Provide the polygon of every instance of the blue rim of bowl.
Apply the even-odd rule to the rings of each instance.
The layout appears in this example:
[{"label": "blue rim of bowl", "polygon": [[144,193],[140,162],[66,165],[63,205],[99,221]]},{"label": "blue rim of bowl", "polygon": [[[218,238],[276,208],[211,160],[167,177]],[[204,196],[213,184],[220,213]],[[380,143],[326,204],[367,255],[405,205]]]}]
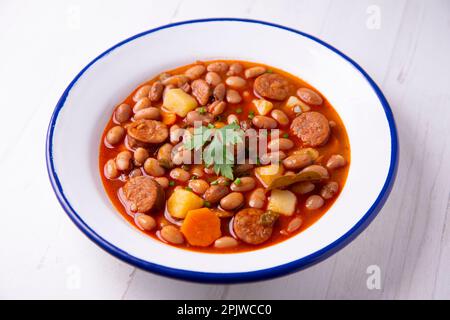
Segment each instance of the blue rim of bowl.
[{"label": "blue rim of bowl", "polygon": [[[59,100],[52,115],[47,133],[46,146],[46,163],[51,184],[59,202],[69,217],[86,236],[103,249],[114,256],[138,268],[168,277],[196,282],[211,283],[238,283],[270,279],[288,274],[306,268],[319,262],[334,254],[348,244],[366,228],[382,208],[392,188],[396,175],[398,163],[398,141],[395,123],[391,109],[386,99],[380,89],[367,73],[354,61],[332,46],[313,36],[291,28],[276,24],[257,20],[237,18],[212,18],[183,21],[169,24],[146,31],[133,36],[115,45],[98,56],[80,71],[68,86]],[[201,272],[172,268],[150,262],[137,258],[108,242],[100,236],[84,222],[71,205],[64,194],[62,186],[55,171],[53,160],[52,145],[55,124],[59,114],[72,87],[90,66],[117,48],[142,36],[181,25],[212,22],[241,22],[259,24],[276,28],[291,32],[310,39],[322,45],[337,54],[348,62],[360,72],[368,82],[378,97],[384,109],[389,124],[391,139],[391,157],[388,175],[381,191],[375,201],[366,213],[353,227],[337,240],[323,248],[309,255],[288,263],[261,270],[232,273],[219,273]]]}]

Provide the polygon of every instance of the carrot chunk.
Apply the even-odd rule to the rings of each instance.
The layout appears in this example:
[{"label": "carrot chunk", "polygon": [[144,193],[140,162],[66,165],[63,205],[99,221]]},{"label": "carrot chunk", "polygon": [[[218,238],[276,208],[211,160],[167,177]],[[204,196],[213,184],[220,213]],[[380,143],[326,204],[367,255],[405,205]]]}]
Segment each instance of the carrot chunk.
[{"label": "carrot chunk", "polygon": [[190,210],[187,214],[181,227],[181,231],[190,245],[196,246],[200,246],[205,247],[210,245],[217,239],[221,236],[220,220],[214,212],[207,208],[199,208],[201,209]]},{"label": "carrot chunk", "polygon": [[171,125],[175,123],[176,121],[176,114],[174,113],[168,112],[164,110],[160,110],[162,119],[162,122],[167,125]]}]

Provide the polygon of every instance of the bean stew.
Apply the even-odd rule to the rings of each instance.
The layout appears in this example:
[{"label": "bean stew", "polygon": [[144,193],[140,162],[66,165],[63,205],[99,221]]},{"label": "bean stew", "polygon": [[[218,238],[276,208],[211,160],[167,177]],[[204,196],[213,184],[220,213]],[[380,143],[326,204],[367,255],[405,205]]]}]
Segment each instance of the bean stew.
[{"label": "bean stew", "polygon": [[319,219],[331,206],[344,186],[350,163],[350,144],[345,128],[339,116],[323,95],[304,81],[284,71],[258,63],[240,61],[220,60],[195,63],[162,73],[136,88],[127,98],[116,106],[102,136],[99,154],[100,173],[106,192],[113,204],[126,220],[148,235],[170,245],[190,250],[213,253],[229,253],[253,250],[278,243],[303,231]]}]

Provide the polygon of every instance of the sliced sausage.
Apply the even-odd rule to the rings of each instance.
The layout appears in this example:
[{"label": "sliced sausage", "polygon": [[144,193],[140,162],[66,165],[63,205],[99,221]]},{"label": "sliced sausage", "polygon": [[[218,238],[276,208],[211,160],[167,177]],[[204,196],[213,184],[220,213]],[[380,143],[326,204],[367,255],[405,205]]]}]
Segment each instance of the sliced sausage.
[{"label": "sliced sausage", "polygon": [[322,146],[327,142],[330,135],[330,130],[329,123],[326,117],[320,113],[312,111],[303,113],[299,116],[294,119],[291,124],[291,128],[292,132],[302,140],[305,144],[313,147],[316,146]]},{"label": "sliced sausage", "polygon": [[146,143],[160,143],[164,142],[167,138],[169,133],[167,126],[163,123],[159,121],[142,119],[134,122],[127,126],[127,132],[130,137],[141,142]]},{"label": "sliced sausage", "polygon": [[191,85],[192,89],[192,93],[195,98],[196,98],[200,105],[206,105],[208,102],[211,95],[211,89],[206,81],[202,79],[198,79],[194,81],[193,81]]},{"label": "sliced sausage", "polygon": [[233,224],[233,228],[235,233],[237,237],[246,243],[256,245],[264,242],[269,239],[272,233],[273,229],[273,225],[276,219],[273,213],[269,211],[266,212],[260,209],[251,208],[247,208],[240,211],[235,215]]},{"label": "sliced sausage", "polygon": [[144,213],[149,211],[153,209],[158,210],[163,209],[165,202],[165,194],[163,188],[155,180],[148,176],[139,176],[131,178],[127,181],[123,188],[124,195],[127,201],[129,201],[131,211],[136,212]]},{"label": "sliced sausage", "polygon": [[276,74],[267,73],[257,77],[254,83],[254,88],[257,94],[263,97],[275,100],[283,100],[288,97],[289,91],[289,83],[283,76]]}]

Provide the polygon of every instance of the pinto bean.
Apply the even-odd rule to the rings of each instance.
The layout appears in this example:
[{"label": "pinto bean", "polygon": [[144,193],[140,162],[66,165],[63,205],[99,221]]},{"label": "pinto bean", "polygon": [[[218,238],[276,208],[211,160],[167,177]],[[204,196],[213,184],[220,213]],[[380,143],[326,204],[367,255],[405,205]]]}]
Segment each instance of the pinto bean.
[{"label": "pinto bean", "polygon": [[328,183],[323,186],[320,192],[320,195],[325,199],[330,199],[335,196],[339,189],[339,185],[337,182],[333,181]]},{"label": "pinto bean", "polygon": [[244,197],[242,193],[238,192],[231,192],[220,200],[220,206],[225,210],[233,210],[241,206],[242,205],[244,201]]},{"label": "pinto bean", "polygon": [[117,169],[115,160],[111,159],[107,161],[104,167],[104,174],[106,178],[111,179],[116,179],[120,174],[119,170]]},{"label": "pinto bean", "polygon": [[182,244],[184,241],[184,237],[180,230],[176,227],[172,225],[166,225],[161,229],[160,234],[163,239],[164,240],[170,243],[175,244]]},{"label": "pinto bean", "polygon": [[190,178],[190,173],[187,171],[181,168],[175,168],[170,171],[170,177],[175,180],[182,182],[185,182],[189,180]]},{"label": "pinto bean", "polygon": [[209,112],[214,116],[216,116],[222,114],[225,110],[226,106],[226,102],[222,101],[216,101],[214,102],[208,106],[208,112]]},{"label": "pinto bean", "polygon": [[227,63],[223,62],[213,62],[207,66],[207,70],[209,71],[221,73],[227,72],[227,71],[229,67]]},{"label": "pinto bean", "polygon": [[138,168],[131,170],[131,172],[129,174],[129,178],[133,178],[138,176],[142,176],[143,175],[141,170]]},{"label": "pinto bean", "polygon": [[215,100],[220,101],[224,100],[226,92],[226,89],[225,84],[221,83],[215,87],[213,91],[213,95]]},{"label": "pinto bean", "polygon": [[165,171],[164,169],[155,158],[148,158],[144,163],[144,171],[149,175],[155,177],[159,177],[164,175]]},{"label": "pinto bean", "polygon": [[136,92],[133,97],[133,100],[136,102],[142,98],[147,97],[151,88],[151,86],[149,85],[143,85],[143,86],[139,88]]},{"label": "pinto bean", "polygon": [[211,90],[208,84],[205,80],[201,79],[198,79],[193,81],[191,85],[192,89],[192,94],[197,100],[200,105],[206,105],[208,102],[211,95]]},{"label": "pinto bean", "polygon": [[117,122],[122,123],[126,122],[131,118],[132,114],[132,109],[128,104],[122,103],[116,109],[114,114],[114,118]]},{"label": "pinto bean", "polygon": [[192,190],[195,193],[201,195],[203,195],[209,187],[209,186],[208,182],[202,179],[197,179],[193,180],[190,180],[188,184],[188,185]]},{"label": "pinto bean", "polygon": [[287,232],[290,233],[294,232],[300,228],[303,222],[302,218],[300,217],[294,217],[289,223],[286,229]]},{"label": "pinto bean", "polygon": [[282,161],[283,165],[286,169],[295,170],[303,168],[313,163],[313,161],[310,156],[305,154],[301,155],[293,154]]},{"label": "pinto bean", "polygon": [[219,176],[215,181],[216,184],[223,186],[229,186],[230,184],[230,179],[226,177],[222,176]]},{"label": "pinto bean", "polygon": [[215,248],[223,249],[227,248],[231,248],[236,246],[238,245],[238,241],[235,239],[229,236],[225,236],[215,240],[214,245]]},{"label": "pinto bean", "polygon": [[177,125],[175,124],[171,126],[169,132],[170,130],[170,135],[169,140],[170,138],[170,143],[175,144],[177,144],[183,136],[184,129],[181,128]]},{"label": "pinto bean", "polygon": [[268,148],[271,150],[288,150],[294,147],[294,143],[290,139],[284,138],[277,138],[279,139],[274,139],[269,142],[268,144]]},{"label": "pinto bean", "polygon": [[139,99],[135,104],[133,108],[133,112],[136,113],[141,110],[147,108],[151,106],[151,102],[149,98],[148,97],[144,97],[140,99]]},{"label": "pinto bean", "polygon": [[112,144],[110,145],[115,145],[121,142],[124,138],[125,134],[125,129],[120,126],[114,126],[108,131],[106,135],[106,139],[107,143]]},{"label": "pinto bean", "polygon": [[315,185],[311,182],[307,181],[303,182],[299,182],[292,185],[290,189],[295,193],[301,195],[308,193],[314,190],[315,189]]},{"label": "pinto bean", "polygon": [[261,66],[254,66],[256,67],[252,67],[245,70],[245,76],[247,79],[256,77],[266,72],[266,68]]},{"label": "pinto bean", "polygon": [[154,180],[159,184],[160,184],[163,189],[167,189],[169,186],[169,179],[165,177],[155,177]]},{"label": "pinto bean", "polygon": [[266,197],[265,192],[263,188],[258,188],[251,192],[248,202],[248,204],[250,207],[259,209],[263,208],[266,201]]},{"label": "pinto bean", "polygon": [[135,217],[135,222],[137,226],[144,230],[149,231],[155,228],[156,226],[156,222],[154,218],[148,215],[142,214],[137,214]]},{"label": "pinto bean", "polygon": [[282,151],[281,150],[279,151],[275,151],[268,153],[265,154],[260,157],[260,160],[262,164],[277,163],[282,160],[286,158],[286,154]]},{"label": "pinto bean", "polygon": [[284,100],[289,94],[289,83],[283,76],[276,74],[266,73],[257,77],[254,83],[254,89],[256,93],[260,96],[271,99],[276,100]]},{"label": "pinto bean", "polygon": [[208,72],[205,77],[205,81],[210,85],[214,87],[215,87],[221,83],[222,81],[222,79],[218,73],[214,72]]},{"label": "pinto bean", "polygon": [[306,88],[299,88],[297,91],[297,96],[298,94],[299,98],[305,102],[310,105],[320,105],[324,102],[323,101],[322,97],[316,92],[310,89]]},{"label": "pinto bean", "polygon": [[157,155],[157,159],[160,165],[161,166],[167,169],[168,169],[172,168],[173,164],[171,160],[173,146],[169,143],[165,143],[165,144],[161,146],[158,150]]},{"label": "pinto bean", "polygon": [[277,121],[280,126],[285,126],[289,124],[289,119],[287,115],[282,111],[277,109],[275,109],[271,111],[271,116]]},{"label": "pinto bean", "polygon": [[306,154],[310,156],[314,161],[318,159],[320,155],[318,150],[313,148],[302,148],[297,150],[296,150],[292,153],[295,154]]},{"label": "pinto bean", "polygon": [[308,197],[305,203],[305,207],[310,210],[314,210],[318,209],[324,205],[324,201],[322,197],[318,195],[312,195]]},{"label": "pinto bean", "polygon": [[214,120],[214,118],[212,114],[208,112],[203,114],[196,110],[194,110],[187,113],[185,120],[187,124],[192,126],[196,123],[201,121],[202,125],[206,125],[210,123]]},{"label": "pinto bean", "polygon": [[116,157],[116,168],[122,171],[126,171],[130,169],[131,167],[131,163],[132,155],[130,151],[126,150],[119,153]]},{"label": "pinto bean", "polygon": [[233,114],[230,114],[227,118],[227,123],[230,124],[235,123],[239,123],[239,120],[237,116]]},{"label": "pinto bean", "polygon": [[123,188],[123,192],[126,199],[130,204],[131,211],[135,212],[144,213],[154,209],[158,210],[164,207],[165,201],[165,195],[164,191],[160,185],[152,178],[147,176],[139,176],[130,179],[126,182]]},{"label": "pinto bean", "polygon": [[135,120],[146,119],[155,120],[159,120],[161,116],[160,110],[157,108],[153,107],[149,107],[140,110],[135,113],[134,118]]},{"label": "pinto bean", "polygon": [[204,169],[203,165],[194,165],[192,169],[191,168],[191,173],[192,175],[198,177],[196,178],[200,178],[204,176],[204,172],[203,169]]},{"label": "pinto bean", "polygon": [[246,80],[238,76],[229,76],[225,81],[225,82],[229,87],[233,88],[240,89],[245,87],[247,83]]},{"label": "pinto bean", "polygon": [[228,89],[226,92],[226,99],[228,103],[235,104],[239,103],[242,101],[242,97],[240,96],[239,92],[233,89]]},{"label": "pinto bean", "polygon": [[184,163],[188,164],[191,163],[192,159],[192,151],[190,150],[186,150],[181,144],[180,146],[173,149],[171,157],[172,163],[176,165],[180,165]]},{"label": "pinto bean", "polygon": [[236,62],[237,63],[232,63],[229,68],[229,71],[227,73],[228,76],[232,76],[237,75],[241,73],[242,73],[243,69],[244,69],[242,65],[241,64]]},{"label": "pinto bean", "polygon": [[189,79],[187,76],[179,74],[180,75],[174,75],[167,78],[162,81],[162,84],[166,86],[168,85],[172,85],[179,88],[189,81]]},{"label": "pinto bean", "polygon": [[246,192],[254,189],[256,185],[256,180],[252,177],[242,177],[237,179],[230,185],[230,189],[233,191],[242,192]]},{"label": "pinto bean", "polygon": [[184,92],[189,93],[191,90],[192,89],[190,84],[188,83],[183,84],[181,87],[180,85],[180,90],[181,88]]},{"label": "pinto bean", "polygon": [[247,175],[255,166],[254,164],[246,163],[242,163],[244,164],[239,164],[234,167],[234,174],[239,177],[243,175]]},{"label": "pinto bean", "polygon": [[191,80],[195,80],[201,77],[206,70],[206,67],[203,65],[196,65],[194,66],[193,66],[187,70],[186,69],[185,75]]},{"label": "pinto bean", "polygon": [[327,179],[330,177],[326,168],[320,165],[310,165],[308,166],[301,171],[304,172],[315,172],[319,174],[320,175],[322,179]]},{"label": "pinto bean", "polygon": [[156,102],[160,100],[162,96],[164,88],[164,85],[160,82],[162,81],[157,81],[153,83],[149,92],[149,98],[152,102]]},{"label": "pinto bean", "polygon": [[277,122],[273,119],[269,117],[265,116],[257,115],[259,116],[255,116],[252,120],[253,125],[261,129],[261,128],[268,129],[273,129],[277,127]]},{"label": "pinto bean", "polygon": [[342,167],[346,165],[346,161],[344,157],[342,155],[336,154],[334,155],[332,155],[328,160],[326,165],[328,169],[332,170],[335,169]]},{"label": "pinto bean", "polygon": [[229,190],[227,186],[219,185],[211,185],[206,191],[203,196],[204,200],[209,202],[212,204],[218,203],[219,201],[229,193]]},{"label": "pinto bean", "polygon": [[313,111],[303,113],[299,116],[294,119],[291,124],[291,129],[304,143],[313,147],[317,146],[321,146],[325,144],[328,140],[330,135],[330,130],[329,123],[325,116],[318,112]]}]

